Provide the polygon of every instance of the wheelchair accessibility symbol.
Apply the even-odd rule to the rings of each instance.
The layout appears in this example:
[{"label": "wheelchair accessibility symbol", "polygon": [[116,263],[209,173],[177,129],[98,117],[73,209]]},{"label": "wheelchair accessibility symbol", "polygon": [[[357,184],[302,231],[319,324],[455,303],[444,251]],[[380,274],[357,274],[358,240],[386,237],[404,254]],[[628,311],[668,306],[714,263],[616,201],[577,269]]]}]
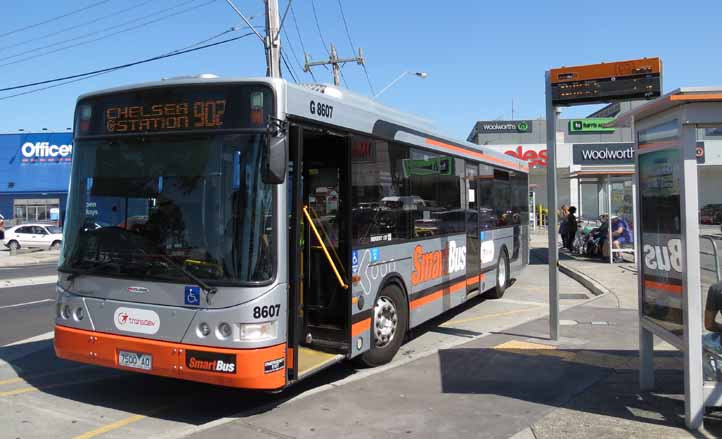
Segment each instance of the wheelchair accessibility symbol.
[{"label": "wheelchair accessibility symbol", "polygon": [[201,290],[200,287],[194,286],[186,286],[184,295],[185,301],[184,300],[185,305],[200,305]]}]

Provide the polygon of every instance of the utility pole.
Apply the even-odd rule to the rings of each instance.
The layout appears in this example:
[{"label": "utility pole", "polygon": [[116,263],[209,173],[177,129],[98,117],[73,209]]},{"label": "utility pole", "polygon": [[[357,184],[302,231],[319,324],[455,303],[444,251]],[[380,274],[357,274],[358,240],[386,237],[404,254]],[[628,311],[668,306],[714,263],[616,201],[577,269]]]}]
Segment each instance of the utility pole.
[{"label": "utility pole", "polygon": [[278,4],[278,0],[265,0],[266,8],[266,33],[265,42],[267,58],[267,76],[277,78],[281,78],[280,53],[280,21]]},{"label": "utility pole", "polygon": [[226,0],[227,3],[255,34],[263,44],[266,52],[267,70],[267,77],[281,78],[280,59],[280,24],[278,4],[278,0],[264,0],[266,8],[266,37],[262,36],[244,15],[235,5],[232,0]]},{"label": "utility pole", "polygon": [[332,42],[330,48],[330,55],[328,61],[321,61],[309,62],[309,54],[305,54],[305,59],[304,72],[310,72],[310,68],[315,66],[328,65],[332,66],[334,82],[336,86],[340,86],[340,73],[341,65],[350,62],[355,62],[360,65],[364,65],[363,49],[359,47],[359,53],[357,57],[351,58],[338,58],[335,46]]}]

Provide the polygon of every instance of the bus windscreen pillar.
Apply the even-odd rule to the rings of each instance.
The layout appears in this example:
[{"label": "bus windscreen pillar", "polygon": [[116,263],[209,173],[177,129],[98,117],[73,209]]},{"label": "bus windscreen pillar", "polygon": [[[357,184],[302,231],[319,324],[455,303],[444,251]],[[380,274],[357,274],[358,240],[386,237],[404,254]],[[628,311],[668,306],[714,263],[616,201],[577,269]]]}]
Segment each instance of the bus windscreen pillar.
[{"label": "bus windscreen pillar", "polygon": [[635,155],[638,211],[636,219],[640,256],[637,261],[638,269],[640,364],[640,384],[643,391],[654,388],[654,335],[683,352],[684,362],[685,420],[688,429],[698,429],[702,424],[705,406],[722,407],[722,352],[719,334],[705,330],[703,324],[704,304],[709,284],[702,282],[699,213],[700,186],[698,182],[699,144],[705,130],[722,126],[722,89],[698,87],[679,89],[617,117],[615,126],[634,126],[636,137]]}]

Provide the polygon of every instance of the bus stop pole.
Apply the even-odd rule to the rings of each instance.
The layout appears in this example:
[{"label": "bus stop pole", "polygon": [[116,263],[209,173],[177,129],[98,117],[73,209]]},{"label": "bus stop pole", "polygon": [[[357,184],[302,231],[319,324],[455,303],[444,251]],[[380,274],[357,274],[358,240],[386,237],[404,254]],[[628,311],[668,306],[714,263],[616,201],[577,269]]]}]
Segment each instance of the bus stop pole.
[{"label": "bus stop pole", "polygon": [[548,214],[547,218],[548,236],[548,262],[549,284],[549,334],[551,340],[559,340],[559,304],[558,281],[558,259],[556,207],[557,203],[557,181],[556,140],[557,110],[552,103],[551,78],[550,72],[547,71],[545,77],[546,101],[546,114],[547,158],[547,204]]}]

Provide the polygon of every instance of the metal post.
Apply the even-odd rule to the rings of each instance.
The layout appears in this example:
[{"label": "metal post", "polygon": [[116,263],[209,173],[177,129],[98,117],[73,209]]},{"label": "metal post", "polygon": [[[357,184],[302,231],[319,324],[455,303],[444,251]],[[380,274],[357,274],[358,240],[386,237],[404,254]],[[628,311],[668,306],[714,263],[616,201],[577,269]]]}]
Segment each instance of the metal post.
[{"label": "metal post", "polygon": [[609,259],[610,264],[613,264],[613,249],[612,216],[612,207],[611,198],[612,200],[611,191],[612,191],[611,176],[607,175],[606,179],[607,193],[607,201],[608,223],[608,231],[607,244],[609,247]]},{"label": "metal post", "polygon": [[281,78],[280,57],[280,38],[277,38],[280,26],[280,20],[277,0],[266,0],[266,34],[265,41],[267,53],[267,76],[277,78]]},{"label": "metal post", "polygon": [[548,244],[549,301],[549,334],[551,340],[559,340],[559,305],[557,227],[556,209],[557,201],[557,180],[556,141],[557,111],[552,102],[551,78],[549,70],[545,76],[546,99],[547,151],[548,155],[547,166]]},{"label": "metal post", "polygon": [[702,363],[702,309],[700,271],[700,254],[698,210],[698,183],[696,153],[696,127],[692,125],[681,125],[680,151],[683,161],[683,172],[680,184],[680,198],[682,217],[682,249],[684,253],[682,270],[683,276],[683,301],[684,332],[683,341],[686,348],[684,352],[685,422],[689,429],[698,429],[702,426],[704,411],[704,385]]}]

